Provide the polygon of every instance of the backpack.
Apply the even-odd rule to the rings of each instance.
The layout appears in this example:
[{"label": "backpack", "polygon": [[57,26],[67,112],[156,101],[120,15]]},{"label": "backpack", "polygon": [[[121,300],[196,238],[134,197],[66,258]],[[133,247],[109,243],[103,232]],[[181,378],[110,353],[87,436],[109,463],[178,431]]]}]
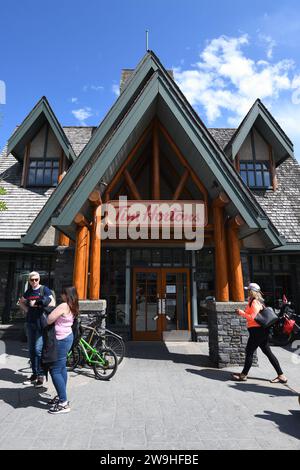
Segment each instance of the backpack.
[{"label": "backpack", "polygon": [[[56,307],[56,295],[54,290],[50,289],[49,289],[51,293],[52,298],[53,297],[55,304]],[[44,285],[40,285],[40,295],[43,296],[44,296],[45,287]]]},{"label": "backpack", "polygon": [[77,315],[74,319],[72,327],[73,337],[74,337],[73,340],[72,348],[74,348],[78,344],[83,332],[82,325],[81,327],[81,322],[78,316]]}]

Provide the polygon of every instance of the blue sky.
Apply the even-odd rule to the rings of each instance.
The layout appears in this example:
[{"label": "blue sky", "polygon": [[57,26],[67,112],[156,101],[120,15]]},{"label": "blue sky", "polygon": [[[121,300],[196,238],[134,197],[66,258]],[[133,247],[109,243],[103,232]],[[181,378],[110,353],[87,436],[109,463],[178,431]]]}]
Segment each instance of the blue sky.
[{"label": "blue sky", "polygon": [[13,131],[43,95],[47,97],[62,125],[98,125],[115,100],[122,68],[134,68],[145,53],[145,30],[149,29],[149,46],[158,56],[166,68],[175,68],[175,79],[208,127],[236,127],[257,97],[261,98],[295,144],[295,154],[300,159],[300,135],[298,130],[300,114],[300,2],[292,0],[284,1],[254,0],[247,2],[232,0],[100,0],[50,0],[41,2],[36,0],[0,0],[0,146],[2,147]]}]

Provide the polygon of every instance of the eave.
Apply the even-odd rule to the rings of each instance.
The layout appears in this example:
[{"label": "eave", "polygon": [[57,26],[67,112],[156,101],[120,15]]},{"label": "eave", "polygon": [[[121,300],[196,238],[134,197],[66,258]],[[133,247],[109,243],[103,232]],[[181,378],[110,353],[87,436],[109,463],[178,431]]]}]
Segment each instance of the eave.
[{"label": "eave", "polygon": [[22,161],[24,157],[24,150],[26,145],[36,134],[45,122],[48,122],[64,152],[67,158],[72,161],[76,160],[76,156],[72,147],[64,132],[51,107],[46,97],[42,97],[32,110],[27,116],[22,123],[15,131],[8,141],[8,145],[7,152],[12,154],[17,160]]}]

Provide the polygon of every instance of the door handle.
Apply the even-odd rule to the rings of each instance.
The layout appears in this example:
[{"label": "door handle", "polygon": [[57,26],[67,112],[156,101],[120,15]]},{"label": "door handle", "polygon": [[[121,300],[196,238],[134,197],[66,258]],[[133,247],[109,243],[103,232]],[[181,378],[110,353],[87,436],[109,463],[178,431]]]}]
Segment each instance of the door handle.
[{"label": "door handle", "polygon": [[159,296],[157,297],[158,307],[158,314],[159,316],[162,312],[162,304],[161,300],[163,300],[159,298]]}]

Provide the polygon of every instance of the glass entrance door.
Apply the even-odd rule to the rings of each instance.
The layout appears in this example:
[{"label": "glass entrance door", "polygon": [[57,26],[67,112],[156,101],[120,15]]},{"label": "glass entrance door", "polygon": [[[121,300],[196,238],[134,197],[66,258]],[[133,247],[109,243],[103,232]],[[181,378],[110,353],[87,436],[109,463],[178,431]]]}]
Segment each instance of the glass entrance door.
[{"label": "glass entrance door", "polygon": [[135,268],[133,271],[133,340],[163,340],[163,331],[184,330],[191,330],[191,325],[189,268]]}]

